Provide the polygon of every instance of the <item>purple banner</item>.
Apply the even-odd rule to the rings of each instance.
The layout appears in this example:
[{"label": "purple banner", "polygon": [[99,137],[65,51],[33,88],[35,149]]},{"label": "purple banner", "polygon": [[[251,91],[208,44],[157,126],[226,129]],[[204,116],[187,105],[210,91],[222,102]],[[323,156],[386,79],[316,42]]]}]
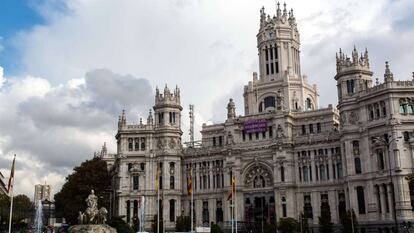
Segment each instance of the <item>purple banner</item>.
[{"label": "purple banner", "polygon": [[248,120],[243,123],[244,125],[244,129],[245,133],[250,133],[263,132],[267,131],[267,120],[263,119],[257,119],[255,120]]}]

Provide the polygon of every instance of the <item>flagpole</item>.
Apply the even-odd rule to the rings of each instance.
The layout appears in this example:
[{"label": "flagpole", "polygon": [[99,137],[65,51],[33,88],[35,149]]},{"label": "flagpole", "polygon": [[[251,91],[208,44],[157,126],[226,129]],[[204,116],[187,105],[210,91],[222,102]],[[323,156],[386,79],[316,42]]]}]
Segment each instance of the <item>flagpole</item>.
[{"label": "flagpole", "polygon": [[13,163],[12,164],[11,173],[9,179],[9,185],[8,190],[9,192],[11,188],[11,198],[10,209],[9,226],[8,232],[11,233],[12,219],[13,205],[13,201],[14,187],[13,189],[14,183],[14,175],[15,163],[16,155],[14,155]]},{"label": "flagpole", "polygon": [[191,185],[191,200],[190,204],[191,212],[190,216],[191,220],[191,227],[190,232],[192,233],[193,231],[193,213],[194,215],[193,210],[193,200],[194,202],[193,197],[194,199],[193,192],[193,184],[192,177],[193,173],[192,166],[191,167],[190,175]]},{"label": "flagpole", "polygon": [[236,183],[236,179],[234,176],[234,204],[235,212],[234,210],[235,214],[235,232],[237,233],[238,229],[237,228],[237,198]]},{"label": "flagpole", "polygon": [[157,233],[159,233],[159,229],[160,213],[160,206],[159,191],[159,187],[160,183],[159,178],[159,163],[157,163],[157,173],[156,177],[157,181],[157,204],[158,202],[157,211]]},{"label": "flagpole", "polygon": [[10,210],[9,225],[9,231],[7,232],[11,233],[12,220],[13,204],[13,194],[14,192],[12,188],[11,195],[11,199]]}]

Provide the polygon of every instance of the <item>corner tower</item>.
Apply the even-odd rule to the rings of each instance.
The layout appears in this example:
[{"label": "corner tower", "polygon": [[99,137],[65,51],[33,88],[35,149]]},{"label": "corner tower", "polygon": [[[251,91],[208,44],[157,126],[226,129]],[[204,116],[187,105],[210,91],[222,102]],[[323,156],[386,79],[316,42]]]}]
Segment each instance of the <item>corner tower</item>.
[{"label": "corner tower", "polygon": [[283,4],[283,11],[281,10],[279,1],[277,4],[276,14],[272,17],[270,15],[266,15],[264,8],[261,9],[260,14],[260,27],[257,36],[257,44],[259,60],[260,79],[268,81],[282,78],[282,74],[286,71],[291,75],[295,75],[300,76],[300,40],[296,22],[292,9],[288,12],[286,8],[286,4]]},{"label": "corner tower", "polygon": [[359,92],[369,89],[372,85],[372,77],[373,73],[370,69],[370,67],[367,48],[364,53],[359,54],[357,50],[354,45],[352,53],[352,58],[348,57],[340,48],[339,53],[336,54],[336,69],[337,73],[334,78],[337,82],[338,95],[339,107],[340,107],[342,103],[352,100],[356,97]]}]

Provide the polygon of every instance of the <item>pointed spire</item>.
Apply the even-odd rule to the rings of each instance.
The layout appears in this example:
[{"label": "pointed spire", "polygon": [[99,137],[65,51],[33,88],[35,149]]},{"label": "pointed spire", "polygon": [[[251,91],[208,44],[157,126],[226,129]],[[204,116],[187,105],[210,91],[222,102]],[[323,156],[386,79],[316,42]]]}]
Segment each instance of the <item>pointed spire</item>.
[{"label": "pointed spire", "polygon": [[390,69],[389,66],[389,64],[387,60],[385,63],[386,64],[385,66],[384,81],[385,83],[393,81],[393,74]]},{"label": "pointed spire", "polygon": [[265,10],[264,6],[263,6],[260,11],[260,20],[261,26],[263,26],[266,20],[266,17]]},{"label": "pointed spire", "polygon": [[152,125],[153,124],[153,120],[152,111],[153,110],[149,109],[149,114],[147,119],[147,123],[148,125]]},{"label": "pointed spire", "polygon": [[358,52],[355,45],[354,44],[354,48],[352,54],[352,61],[354,64],[355,66],[358,62]]},{"label": "pointed spire", "polygon": [[370,65],[369,64],[369,60],[368,51],[366,47],[365,49],[364,56],[364,60],[365,64],[367,67],[368,69]]},{"label": "pointed spire", "polygon": [[286,4],[285,1],[283,5],[284,5],[283,13],[283,17],[287,17],[287,13]]},{"label": "pointed spire", "polygon": [[281,13],[280,4],[281,3],[277,2],[277,6],[276,17],[279,18],[281,17]]},{"label": "pointed spire", "polygon": [[140,118],[140,125],[143,125],[142,118]]}]

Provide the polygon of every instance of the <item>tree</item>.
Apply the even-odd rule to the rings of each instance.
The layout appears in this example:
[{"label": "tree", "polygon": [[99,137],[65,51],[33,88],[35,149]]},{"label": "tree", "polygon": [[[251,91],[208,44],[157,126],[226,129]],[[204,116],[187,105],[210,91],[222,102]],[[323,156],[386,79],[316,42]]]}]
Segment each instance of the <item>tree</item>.
[{"label": "tree", "polygon": [[66,182],[58,193],[56,193],[54,199],[55,199],[56,217],[65,217],[67,222],[70,224],[77,224],[78,211],[83,211],[87,208],[85,200],[92,190],[93,189],[98,197],[98,206],[109,209],[109,198],[107,190],[110,190],[110,176],[107,167],[106,162],[98,158],[84,161],[79,167],[75,167],[73,173],[66,177]]},{"label": "tree", "polygon": [[191,220],[189,216],[178,216],[176,222],[176,232],[189,232],[191,227]]},{"label": "tree", "polygon": [[219,225],[212,223],[211,226],[211,231],[209,232],[214,233],[223,233],[223,231],[220,227]]},{"label": "tree", "polygon": [[[346,213],[347,214],[343,214],[340,216],[340,220],[342,225],[343,230],[341,231],[344,233],[353,233],[352,228],[354,228],[356,233],[356,228],[358,224],[357,221],[356,216],[353,210],[352,209],[352,213],[349,209]],[[351,214],[352,216],[352,221],[351,218]]]},{"label": "tree", "polygon": [[[26,226],[25,220],[30,218],[34,211],[34,205],[26,195],[21,194],[14,196],[13,201],[13,213],[12,220],[14,227],[21,228]],[[0,225],[0,231],[4,221],[5,222],[8,223],[10,207],[10,197],[5,194],[0,194]]]},{"label": "tree", "polygon": [[279,220],[278,229],[283,233],[291,233],[298,232],[300,228],[299,222],[296,219],[288,217],[286,218],[282,218]]},{"label": "tree", "polygon": [[121,218],[123,217],[115,216],[111,218],[111,219],[108,223],[108,225],[116,229],[117,232],[121,233],[134,233],[134,230]]},{"label": "tree", "polygon": [[333,229],[333,224],[331,221],[331,216],[330,207],[328,203],[324,202],[321,206],[321,214],[319,217],[319,222],[320,232],[323,233],[331,233]]}]

